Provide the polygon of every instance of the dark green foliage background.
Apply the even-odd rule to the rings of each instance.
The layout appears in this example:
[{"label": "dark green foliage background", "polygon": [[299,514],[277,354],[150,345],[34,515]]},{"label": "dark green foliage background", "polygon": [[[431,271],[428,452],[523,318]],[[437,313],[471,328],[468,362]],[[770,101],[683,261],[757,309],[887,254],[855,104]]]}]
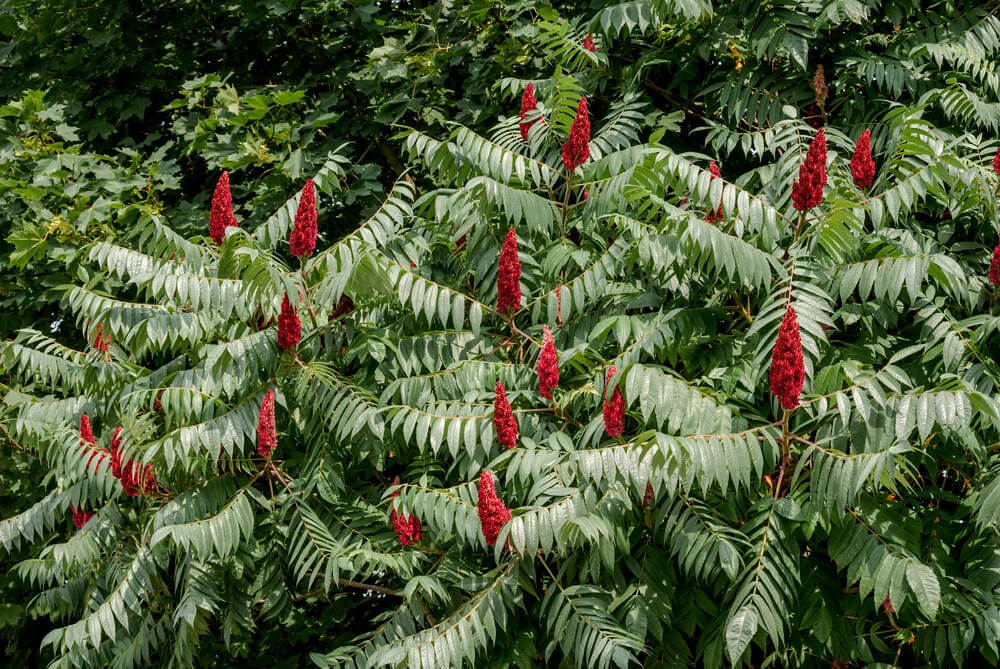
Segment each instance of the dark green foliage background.
[{"label": "dark green foliage background", "polygon": [[[0,387],[0,637],[4,666],[431,666],[889,666],[979,666],[1000,661],[1000,438],[1000,320],[987,270],[997,237],[1000,27],[995,3],[837,2],[418,2],[9,2],[0,7]],[[85,410],[105,446],[115,425],[125,425],[129,452],[157,467],[160,495],[127,499],[106,471],[85,470],[75,432]],[[788,298],[800,313],[807,368],[804,406],[785,418],[766,388],[771,347]],[[788,198],[805,150],[819,124],[829,133],[830,179],[822,207],[801,220]],[[527,305],[510,324],[494,313],[496,256],[510,226],[519,230]],[[475,513],[475,482],[484,467],[497,472],[499,492],[513,511],[509,551],[485,549]],[[309,176],[317,179],[321,235],[316,257],[301,267],[285,246],[298,191]],[[593,158],[568,183],[558,155],[581,94],[590,101]],[[218,250],[206,239],[211,190],[223,169],[230,171],[239,230]],[[533,371],[543,324],[556,331],[561,378],[555,409],[539,397]],[[273,471],[255,454],[253,438],[260,398],[269,386],[278,390],[279,445]],[[270,323],[285,292],[301,294],[305,339],[295,355],[278,351]],[[630,414],[622,441],[603,436],[600,401],[609,364],[617,365]],[[502,454],[492,435],[493,385],[503,379],[522,428],[519,448]],[[868,194],[853,187],[847,164],[861,130],[870,128],[879,172]],[[523,144],[516,126],[520,92],[534,81],[545,120]],[[388,521],[390,503],[423,519],[426,540],[401,548]],[[95,323],[105,323],[115,342],[107,357],[89,345]],[[81,532],[69,522],[70,501],[99,512]],[[831,97],[817,107],[811,78],[822,63]],[[721,200],[727,218],[714,227],[702,219]],[[709,181],[708,160],[720,162],[724,181]],[[396,474],[405,484],[395,502],[386,496]],[[592,55],[579,45],[589,31],[600,49]],[[773,490],[785,454],[790,464],[780,490]],[[355,311],[330,313],[345,293]],[[651,508],[641,505],[648,481],[655,491]]]}]

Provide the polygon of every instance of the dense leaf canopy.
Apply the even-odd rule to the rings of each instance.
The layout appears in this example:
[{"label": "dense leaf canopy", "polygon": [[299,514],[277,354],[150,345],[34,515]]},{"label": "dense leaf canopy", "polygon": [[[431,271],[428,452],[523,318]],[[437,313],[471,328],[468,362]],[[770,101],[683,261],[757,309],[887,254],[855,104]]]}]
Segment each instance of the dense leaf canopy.
[{"label": "dense leaf canopy", "polygon": [[[6,341],[0,342],[0,567],[0,631],[10,663],[59,667],[227,666],[241,661],[278,667],[976,666],[1000,663],[1000,287],[998,197],[1000,193],[1000,22],[987,5],[871,1],[726,3],[680,0],[605,2],[175,2],[133,13],[129,2],[9,2],[0,12],[3,42],[0,225],[9,246],[0,263]],[[208,234],[214,192],[226,172],[236,223]]]}]

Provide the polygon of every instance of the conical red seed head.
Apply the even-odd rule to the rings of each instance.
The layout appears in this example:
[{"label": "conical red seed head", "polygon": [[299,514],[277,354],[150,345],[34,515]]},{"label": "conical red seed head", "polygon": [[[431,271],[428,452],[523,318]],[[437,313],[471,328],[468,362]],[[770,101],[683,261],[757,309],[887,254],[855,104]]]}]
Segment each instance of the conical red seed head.
[{"label": "conical red seed head", "polygon": [[299,317],[296,310],[292,307],[286,292],[283,299],[281,309],[278,320],[278,330],[277,337],[279,347],[285,350],[295,347],[299,342],[301,338],[301,325]]},{"label": "conical red seed head", "polygon": [[317,236],[317,226],[318,216],[313,178],[309,178],[302,190],[289,241],[292,255],[299,258],[311,256],[315,249]]},{"label": "conical red seed head", "polygon": [[502,315],[519,309],[521,300],[521,289],[520,285],[521,269],[518,256],[518,247],[516,230],[510,227],[500,253],[498,268],[498,284],[497,309]]},{"label": "conical red seed head", "polygon": [[[711,224],[712,224],[723,219],[723,214],[721,197],[716,211],[709,211],[706,215],[706,221]],[[715,161],[711,159],[709,168],[710,176],[710,182],[715,179],[722,177],[720,169]]]},{"label": "conical red seed head", "polygon": [[218,180],[214,191],[211,205],[209,234],[215,245],[221,245],[225,237],[225,227],[239,227],[233,212],[233,208],[228,171],[224,171]]},{"label": "conical red seed head", "polygon": [[813,87],[815,95],[815,102],[817,106],[824,107],[828,96],[829,90],[825,81],[824,68],[822,64],[816,66],[817,68],[813,80]]},{"label": "conical red seed head", "polygon": [[81,445],[85,443],[92,444],[97,444],[96,439],[93,433],[90,421],[88,414],[83,414],[80,419],[80,435]]},{"label": "conical red seed head", "polygon": [[866,189],[870,187],[873,181],[876,167],[872,156],[870,142],[870,131],[866,129],[862,133],[856,143],[854,152],[849,165],[854,184],[861,189]]},{"label": "conical red seed head", "polygon": [[586,95],[579,100],[576,116],[572,124],[568,140],[563,144],[562,155],[565,169],[570,172],[587,161],[590,156],[589,144],[590,138],[590,126]]},{"label": "conical red seed head", "polygon": [[[827,174],[826,170],[827,152],[827,143],[825,135],[825,129],[820,128],[810,145],[809,149],[813,154],[812,158],[815,172],[818,176],[818,179],[821,187],[827,185]],[[820,199],[822,196],[822,191],[820,191]]]},{"label": "conical red seed head", "polygon": [[518,424],[506,395],[505,385],[498,381],[495,388],[494,421],[498,442],[508,449],[515,448],[518,437]]},{"label": "conical red seed head", "polygon": [[268,458],[277,444],[277,439],[275,417],[275,393],[273,389],[269,389],[265,394],[259,412],[259,419],[257,427],[257,451],[263,458]]},{"label": "conical red seed head", "polygon": [[[390,512],[390,516],[393,527],[398,539],[403,546],[407,546],[412,543],[422,539],[422,525],[419,519],[414,515],[405,515],[398,513],[396,509],[392,508]],[[400,496],[400,492],[397,488],[391,495],[392,499]],[[399,486],[400,480],[398,475],[394,477],[393,484]]]},{"label": "conical red seed head", "polygon": [[536,369],[539,383],[539,392],[545,399],[552,399],[552,389],[558,386],[559,379],[558,362],[558,356],[552,333],[546,324],[543,329],[543,345],[538,360]]},{"label": "conical red seed head", "polygon": [[137,462],[133,459],[129,459],[121,468],[121,476],[119,479],[125,494],[131,497],[150,493],[156,489],[156,480],[151,463],[143,466],[141,462]]},{"label": "conical red seed head", "polygon": [[94,474],[97,474],[102,462],[110,454],[107,449],[99,447],[93,433],[88,414],[82,414],[80,421],[80,445],[83,451],[83,458],[85,459],[86,469],[90,470],[93,465]]},{"label": "conical red seed head", "polygon": [[156,479],[154,475],[152,464],[151,463],[146,465],[143,471],[143,476],[141,484],[142,486],[142,493],[147,494],[154,491],[156,489],[157,485]]},{"label": "conical red seed head", "polygon": [[827,148],[824,129],[820,128],[817,132],[808,149],[806,157],[799,170],[799,179],[793,183],[792,190],[793,205],[796,210],[803,211],[809,210],[822,202],[823,188],[827,182],[826,166]]},{"label": "conical red seed head", "polygon": [[509,510],[500,499],[496,493],[493,478],[489,471],[485,470],[481,474],[478,489],[478,501],[477,506],[480,519],[482,532],[488,546],[494,546],[499,533],[504,524],[509,521],[511,515]]},{"label": "conical red seed head", "polygon": [[[610,400],[605,400],[603,404],[603,419],[606,433],[612,437],[618,437],[624,432],[625,416],[625,402],[620,387],[616,387],[612,393]],[[604,392],[605,398],[607,395],[607,389],[613,377],[617,372],[616,366],[611,366],[607,375]]]},{"label": "conical red seed head", "polygon": [[616,387],[613,392],[611,399],[604,403],[603,412],[603,416],[606,433],[611,437],[618,437],[624,432],[625,418],[625,403],[623,395],[620,389]]},{"label": "conical red seed head", "polygon": [[522,100],[520,112],[520,116],[523,120],[527,115],[527,113],[536,109],[537,107],[537,101],[535,97],[533,83],[529,82],[526,86],[522,94]]},{"label": "conical red seed head", "polygon": [[790,304],[780,326],[775,346],[773,350],[770,374],[770,390],[779,400],[784,409],[791,410],[798,406],[804,383],[805,372],[802,345],[796,313]]},{"label": "conical red seed head", "polygon": [[605,383],[604,389],[602,393],[602,400],[607,400],[607,391],[610,384],[611,379],[617,374],[617,368],[615,365],[611,365],[608,370],[606,374]]},{"label": "conical red seed head", "polygon": [[403,546],[407,546],[422,539],[422,525],[419,519],[413,515],[402,515],[392,508],[391,515],[392,524],[398,539]]},{"label": "conical red seed head", "polygon": [[82,508],[78,508],[71,503],[70,506],[74,525],[77,530],[81,529],[89,520],[93,515],[93,513],[85,512]]},{"label": "conical red seed head", "polygon": [[104,334],[104,323],[98,323],[94,330],[92,344],[95,349],[100,352],[106,352],[109,350],[112,337],[110,333]]},{"label": "conical red seed head", "polygon": [[581,45],[583,49],[596,53],[598,49],[595,44],[591,33],[587,33],[584,38]]},{"label": "conical red seed head", "polygon": [[121,445],[121,436],[122,426],[117,426],[113,433],[110,443],[111,462],[112,472],[115,479],[121,481],[123,472]]},{"label": "conical red seed head", "polygon": [[995,247],[988,273],[988,277],[991,283],[995,286],[1000,286],[1000,241]]},{"label": "conical red seed head", "polygon": [[998,147],[995,155],[993,161],[993,169],[996,174],[1000,175],[1000,147]]},{"label": "conical red seed head", "polygon": [[528,120],[528,117],[531,112],[537,109],[537,101],[534,92],[533,83],[529,82],[523,91],[520,112],[521,123],[519,125],[519,129],[523,140],[527,141],[530,128],[533,124],[542,119],[538,117]]}]

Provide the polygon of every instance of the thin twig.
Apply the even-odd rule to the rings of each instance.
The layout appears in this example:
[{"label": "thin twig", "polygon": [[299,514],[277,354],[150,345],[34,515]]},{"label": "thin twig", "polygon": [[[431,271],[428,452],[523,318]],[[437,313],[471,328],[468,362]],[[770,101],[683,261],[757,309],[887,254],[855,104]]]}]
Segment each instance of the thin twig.
[{"label": "thin twig", "polygon": [[567,177],[564,199],[562,205],[561,228],[560,237],[564,237],[565,235],[566,220],[568,215],[569,199],[570,199],[573,176],[574,176],[572,172],[570,172]]},{"label": "thin twig", "polygon": [[[304,300],[306,308],[311,320],[314,329],[318,329],[318,323],[314,307],[311,301],[308,301],[309,293],[308,289],[304,291],[305,300]],[[300,269],[304,286],[308,285],[306,269],[306,257],[302,256],[300,259]]]},{"label": "thin twig", "polygon": [[747,322],[748,324],[752,325],[753,321],[752,317],[749,311],[749,307],[744,307],[742,302],[737,293],[733,290],[732,296],[735,301],[738,308]]},{"label": "thin twig", "polygon": [[433,627],[439,623],[428,608],[423,600],[419,595],[414,597],[417,604],[423,614],[429,625],[429,626]]},{"label": "thin twig", "polygon": [[334,582],[340,586],[369,591],[401,598],[402,596],[395,591],[386,587],[344,579],[335,579]]}]

